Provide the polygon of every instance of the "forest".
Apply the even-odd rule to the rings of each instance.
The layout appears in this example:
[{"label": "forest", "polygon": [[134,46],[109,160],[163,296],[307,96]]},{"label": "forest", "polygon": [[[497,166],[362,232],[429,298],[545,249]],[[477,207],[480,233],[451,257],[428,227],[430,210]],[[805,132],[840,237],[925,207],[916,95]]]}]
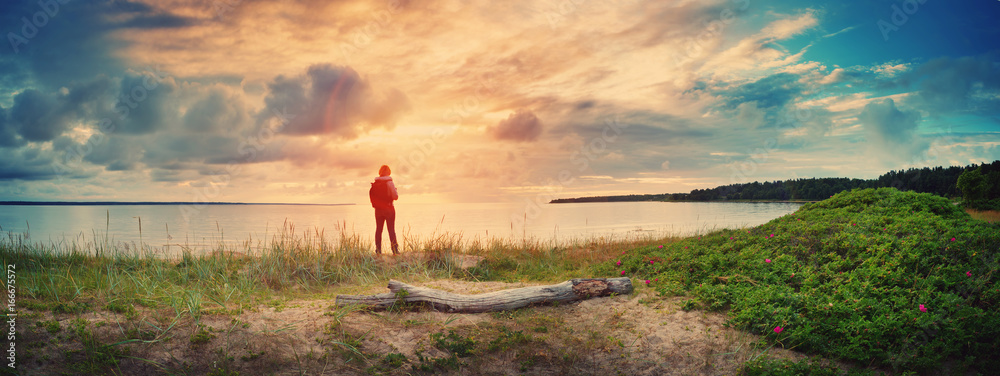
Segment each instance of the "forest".
[{"label": "forest", "polygon": [[[1000,199],[1000,159],[988,164],[962,166],[913,168],[905,170],[890,171],[874,179],[838,178],[812,178],[732,184],[706,189],[696,189],[688,193],[638,194],[628,195],[584,197],[552,200],[551,203],[637,201],[819,201],[846,190],[872,188],[894,187],[902,191],[912,191],[920,193],[930,193],[940,196],[952,198],[965,197],[967,201],[979,203],[972,206],[991,206],[990,202]],[[959,186],[959,179],[966,172],[965,193]]]}]

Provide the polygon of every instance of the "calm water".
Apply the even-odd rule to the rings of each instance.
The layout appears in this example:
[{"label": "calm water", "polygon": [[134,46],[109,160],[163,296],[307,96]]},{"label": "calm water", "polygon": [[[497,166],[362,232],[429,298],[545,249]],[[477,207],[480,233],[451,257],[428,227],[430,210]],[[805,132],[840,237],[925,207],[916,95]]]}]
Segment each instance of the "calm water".
[{"label": "calm water", "polygon": [[[140,242],[140,218],[142,227],[141,241],[148,246],[205,249],[221,242],[240,243],[251,239],[254,245],[260,240],[268,240],[292,223],[296,236],[323,230],[328,238],[333,239],[343,231],[360,234],[368,242],[374,239],[374,210],[368,205],[320,206],[278,205],[208,205],[197,210],[170,205],[118,205],[112,206],[0,206],[0,226],[4,232],[27,233],[33,242],[70,244],[74,241],[83,244],[106,234],[113,241]],[[526,210],[525,204],[397,204],[397,234],[412,240],[426,239],[443,233],[461,234],[464,239],[501,237],[519,239],[524,237],[561,242],[597,236],[628,236],[638,234],[671,235],[690,235],[720,228],[731,228],[758,225],[796,210],[802,204],[788,203],[695,203],[621,202],[610,203],[548,204]]]}]

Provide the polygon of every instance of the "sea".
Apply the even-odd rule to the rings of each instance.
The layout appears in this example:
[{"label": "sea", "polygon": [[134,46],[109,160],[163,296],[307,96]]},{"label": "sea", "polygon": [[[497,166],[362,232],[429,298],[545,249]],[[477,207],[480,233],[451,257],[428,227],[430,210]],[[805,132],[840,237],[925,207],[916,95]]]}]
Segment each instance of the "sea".
[{"label": "sea", "polygon": [[[198,251],[216,249],[220,244],[247,247],[260,247],[277,238],[292,236],[317,240],[320,236],[332,241],[343,235],[356,236],[372,245],[375,230],[374,209],[368,205],[297,205],[285,204],[187,205],[0,205],[0,229],[4,238],[48,245],[61,249],[104,242],[121,243],[149,248]],[[617,202],[542,204],[518,203],[461,203],[435,204],[398,202],[396,206],[396,231],[401,241],[418,242],[446,235],[463,240],[522,239],[563,244],[596,238],[619,239],[641,236],[691,236],[725,228],[739,228],[759,225],[797,210],[801,203],[659,202]]]}]

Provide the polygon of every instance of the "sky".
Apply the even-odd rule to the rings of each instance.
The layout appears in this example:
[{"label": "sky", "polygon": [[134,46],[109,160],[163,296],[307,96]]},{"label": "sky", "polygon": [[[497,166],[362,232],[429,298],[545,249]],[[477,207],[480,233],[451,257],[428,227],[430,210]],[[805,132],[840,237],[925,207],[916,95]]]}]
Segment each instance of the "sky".
[{"label": "sky", "polygon": [[366,193],[381,164],[389,165],[402,200],[413,202],[544,202],[558,197],[684,192],[726,184],[817,177],[873,178],[892,169],[969,164],[1000,160],[1000,2],[993,0],[949,2],[938,0],[793,1],[731,0],[663,1],[622,0],[454,1],[171,0],[154,1],[17,0],[0,2],[0,190],[0,200],[367,203]]}]

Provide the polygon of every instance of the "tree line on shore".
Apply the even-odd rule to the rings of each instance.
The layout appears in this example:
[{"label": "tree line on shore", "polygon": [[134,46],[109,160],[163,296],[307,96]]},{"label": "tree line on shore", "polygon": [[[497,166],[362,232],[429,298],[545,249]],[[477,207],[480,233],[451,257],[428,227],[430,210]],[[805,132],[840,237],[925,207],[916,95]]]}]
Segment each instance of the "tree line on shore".
[{"label": "tree line on shore", "polygon": [[842,191],[856,189],[892,187],[904,191],[912,191],[952,198],[963,197],[969,207],[998,210],[1000,197],[1000,159],[988,164],[962,166],[911,168],[906,170],[890,171],[874,179],[838,178],[813,178],[732,184],[706,189],[696,189],[686,193],[642,194],[584,197],[552,200],[551,203],[654,201],[813,201],[822,200]]}]

